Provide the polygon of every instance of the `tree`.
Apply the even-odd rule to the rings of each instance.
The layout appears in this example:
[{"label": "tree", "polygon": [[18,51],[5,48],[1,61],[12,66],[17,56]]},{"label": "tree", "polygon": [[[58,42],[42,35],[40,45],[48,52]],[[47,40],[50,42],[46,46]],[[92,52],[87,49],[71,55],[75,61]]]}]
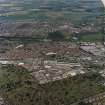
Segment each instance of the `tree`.
[{"label": "tree", "polygon": [[93,105],[90,103],[80,102],[78,105]]},{"label": "tree", "polygon": [[58,31],[54,31],[56,32],[52,32],[48,33],[48,39],[52,40],[53,41],[60,41],[65,39],[65,38],[62,32]]}]

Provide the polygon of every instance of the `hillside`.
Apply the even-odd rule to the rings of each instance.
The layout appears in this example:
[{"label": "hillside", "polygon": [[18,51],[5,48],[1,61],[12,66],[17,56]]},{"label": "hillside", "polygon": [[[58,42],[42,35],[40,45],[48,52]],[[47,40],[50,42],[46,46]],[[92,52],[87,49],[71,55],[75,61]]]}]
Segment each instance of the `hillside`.
[{"label": "hillside", "polygon": [[81,102],[82,99],[104,92],[105,88],[102,86],[98,85],[96,81],[98,81],[103,78],[96,74],[87,74],[83,76],[79,75],[75,77],[71,78],[69,77],[65,79],[56,81],[57,82],[52,82],[45,84],[38,84],[35,79],[36,78],[33,78],[27,70],[21,67],[10,65],[6,65],[8,66],[2,67],[2,68],[0,76],[0,90],[4,99],[4,102],[8,104],[5,105],[71,105],[76,102],[79,101]]},{"label": "hillside", "polygon": [[0,20],[3,21],[8,21],[25,20],[23,21],[27,20],[42,21],[64,21],[68,20],[74,23],[75,23],[85,20],[93,20],[98,16],[101,14],[101,9],[102,5],[100,0],[73,0],[75,1],[69,0],[36,0],[4,0],[0,0]]}]

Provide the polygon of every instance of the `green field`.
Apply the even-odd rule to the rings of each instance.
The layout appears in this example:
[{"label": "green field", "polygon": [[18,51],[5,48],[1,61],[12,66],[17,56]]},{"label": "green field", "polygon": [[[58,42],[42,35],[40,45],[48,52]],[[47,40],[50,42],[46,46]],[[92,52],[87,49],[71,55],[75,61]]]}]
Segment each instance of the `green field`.
[{"label": "green field", "polygon": [[104,35],[100,33],[94,33],[96,34],[92,33],[94,34],[85,34],[80,36],[80,41],[84,41],[85,42],[86,41],[93,42],[100,41],[98,42],[103,41],[103,38],[105,38],[105,35]]}]

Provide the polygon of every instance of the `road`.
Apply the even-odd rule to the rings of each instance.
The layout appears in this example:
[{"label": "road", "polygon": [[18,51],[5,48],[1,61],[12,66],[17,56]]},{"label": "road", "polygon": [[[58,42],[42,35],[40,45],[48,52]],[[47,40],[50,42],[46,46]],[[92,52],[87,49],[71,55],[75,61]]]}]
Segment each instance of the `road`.
[{"label": "road", "polygon": [[105,105],[105,103],[100,102],[100,100],[104,99],[105,97],[105,92],[98,94],[97,95],[86,98],[78,102],[76,102],[70,105],[78,105],[81,101],[87,103],[92,103],[94,105]]}]

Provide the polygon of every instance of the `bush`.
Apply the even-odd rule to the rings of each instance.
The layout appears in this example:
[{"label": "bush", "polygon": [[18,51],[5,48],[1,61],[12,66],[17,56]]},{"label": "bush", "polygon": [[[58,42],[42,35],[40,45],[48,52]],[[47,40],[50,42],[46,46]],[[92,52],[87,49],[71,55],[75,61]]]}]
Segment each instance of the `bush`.
[{"label": "bush", "polygon": [[80,102],[78,105],[93,105],[90,103]]}]

